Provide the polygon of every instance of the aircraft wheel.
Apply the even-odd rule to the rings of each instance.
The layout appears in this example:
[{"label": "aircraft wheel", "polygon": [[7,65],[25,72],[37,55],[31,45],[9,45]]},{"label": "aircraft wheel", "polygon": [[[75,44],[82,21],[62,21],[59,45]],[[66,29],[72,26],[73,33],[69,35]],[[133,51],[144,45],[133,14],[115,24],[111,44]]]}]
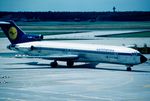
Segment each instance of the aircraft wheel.
[{"label": "aircraft wheel", "polygon": [[127,67],[127,71],[132,71],[131,67]]},{"label": "aircraft wheel", "polygon": [[33,51],[34,47],[35,46],[31,46],[30,50]]},{"label": "aircraft wheel", "polygon": [[57,67],[58,65],[57,61],[53,61],[55,62],[51,62],[50,65],[52,67]]},{"label": "aircraft wheel", "polygon": [[75,64],[74,63],[73,61],[67,61],[67,67],[71,67]]}]

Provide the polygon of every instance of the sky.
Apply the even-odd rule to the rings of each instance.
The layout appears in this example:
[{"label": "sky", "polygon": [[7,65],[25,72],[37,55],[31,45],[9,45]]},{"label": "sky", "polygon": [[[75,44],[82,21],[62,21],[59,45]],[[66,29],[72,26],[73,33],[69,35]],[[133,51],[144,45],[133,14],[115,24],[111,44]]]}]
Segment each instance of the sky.
[{"label": "sky", "polygon": [[150,0],[0,0],[0,11],[112,11],[112,9],[115,5],[116,8],[116,11],[150,11]]}]

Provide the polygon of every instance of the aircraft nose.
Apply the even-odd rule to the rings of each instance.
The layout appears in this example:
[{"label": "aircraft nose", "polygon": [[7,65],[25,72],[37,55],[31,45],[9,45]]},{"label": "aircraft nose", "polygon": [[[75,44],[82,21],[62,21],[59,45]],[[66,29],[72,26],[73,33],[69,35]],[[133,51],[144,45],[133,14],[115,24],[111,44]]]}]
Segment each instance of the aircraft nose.
[{"label": "aircraft nose", "polygon": [[145,56],[141,55],[140,59],[141,63],[143,63],[147,61],[147,58]]}]

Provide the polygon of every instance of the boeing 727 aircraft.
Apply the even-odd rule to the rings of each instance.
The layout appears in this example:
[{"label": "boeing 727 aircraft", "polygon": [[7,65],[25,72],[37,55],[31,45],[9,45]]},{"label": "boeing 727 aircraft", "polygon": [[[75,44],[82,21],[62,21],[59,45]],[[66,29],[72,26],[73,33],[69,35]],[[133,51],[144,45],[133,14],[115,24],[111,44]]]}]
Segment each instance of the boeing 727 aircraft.
[{"label": "boeing 727 aircraft", "polygon": [[72,67],[74,64],[74,62],[89,62],[108,63],[119,64],[126,65],[127,67],[127,71],[131,71],[131,67],[135,65],[137,65],[143,63],[147,61],[147,58],[145,57],[140,53],[136,50],[129,48],[128,48],[121,46],[109,46],[103,45],[85,44],[65,43],[59,42],[43,41],[39,41],[44,37],[40,35],[30,35],[26,34],[12,21],[1,21],[0,24],[1,28],[4,32],[8,38],[11,43],[8,47],[8,49],[20,52],[21,53],[25,54],[25,56],[21,56],[19,57],[30,58],[40,58],[50,60],[54,60],[51,64],[50,63],[51,67],[55,67],[58,65],[57,61],[66,61],[68,67]]}]

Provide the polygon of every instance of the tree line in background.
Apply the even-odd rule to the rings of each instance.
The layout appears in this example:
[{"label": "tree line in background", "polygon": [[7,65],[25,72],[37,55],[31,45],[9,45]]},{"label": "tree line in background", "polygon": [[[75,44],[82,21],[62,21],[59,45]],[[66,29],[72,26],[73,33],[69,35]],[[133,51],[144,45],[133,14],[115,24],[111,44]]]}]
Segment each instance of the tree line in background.
[{"label": "tree line in background", "polygon": [[82,21],[87,21],[91,22],[100,21],[150,21],[150,12],[54,12],[48,11],[50,12],[0,12],[0,20],[6,20],[23,21],[77,21],[75,22]]}]

